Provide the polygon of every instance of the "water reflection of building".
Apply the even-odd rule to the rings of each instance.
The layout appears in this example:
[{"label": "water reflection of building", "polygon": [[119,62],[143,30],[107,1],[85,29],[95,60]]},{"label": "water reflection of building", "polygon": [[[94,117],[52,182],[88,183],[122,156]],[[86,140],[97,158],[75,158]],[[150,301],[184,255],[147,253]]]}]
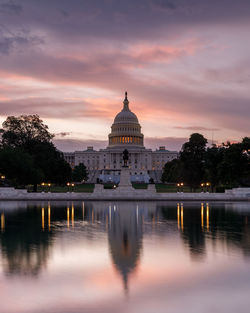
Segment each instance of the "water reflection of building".
[{"label": "water reflection of building", "polygon": [[128,284],[129,276],[133,274],[139,262],[140,255],[142,247],[142,214],[140,214],[139,209],[135,207],[129,203],[123,202],[125,203],[120,203],[111,207],[110,221],[108,231],[108,236],[110,251],[112,258],[113,263],[120,274],[121,274],[124,286],[125,291],[129,290],[128,289]]},{"label": "water reflection of building", "polygon": [[250,256],[250,230],[249,223],[250,215],[249,204],[241,204],[201,203],[181,203],[129,202],[118,202],[114,203],[104,202],[79,202],[26,203],[20,204],[14,203],[11,207],[11,202],[1,203],[0,212],[0,224],[1,228],[0,239],[3,270],[8,273],[18,275],[22,274],[29,275],[37,275],[46,265],[50,256],[50,252],[53,247],[54,238],[63,233],[62,231],[67,229],[65,236],[71,235],[75,233],[67,230],[77,230],[76,237],[81,232],[88,240],[95,240],[107,233],[110,255],[115,268],[123,280],[124,288],[128,289],[129,282],[140,264],[143,246],[143,237],[157,236],[170,238],[180,233],[180,238],[194,259],[206,256],[206,244],[209,239],[216,243],[226,243],[228,248],[241,249],[245,256]]}]

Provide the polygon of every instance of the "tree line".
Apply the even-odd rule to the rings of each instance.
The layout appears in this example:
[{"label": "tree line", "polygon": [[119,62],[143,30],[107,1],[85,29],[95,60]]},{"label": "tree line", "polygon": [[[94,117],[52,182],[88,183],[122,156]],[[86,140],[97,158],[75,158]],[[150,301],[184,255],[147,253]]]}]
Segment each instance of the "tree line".
[{"label": "tree line", "polygon": [[56,149],[52,141],[54,135],[49,132],[47,124],[46,126],[38,115],[22,115],[18,117],[10,116],[4,121],[0,130],[1,139],[0,140],[0,174],[7,179],[10,184],[16,187],[31,184],[34,186],[34,191],[38,190],[36,186],[42,182],[48,182],[61,185],[69,181],[74,181],[79,182],[87,178],[87,171],[83,163],[77,166],[72,170],[71,166],[64,160],[63,153]]},{"label": "tree line", "polygon": [[165,164],[162,176],[162,181],[165,182],[174,183],[183,182],[193,190],[197,189],[201,184],[203,182],[208,182],[211,186],[212,190],[236,187],[241,186],[250,186],[250,137],[244,137],[240,143],[227,143],[220,146],[212,145],[211,147],[207,147],[207,139],[202,135],[198,133],[194,133],[190,137],[188,142],[183,145],[178,159],[175,159]]}]

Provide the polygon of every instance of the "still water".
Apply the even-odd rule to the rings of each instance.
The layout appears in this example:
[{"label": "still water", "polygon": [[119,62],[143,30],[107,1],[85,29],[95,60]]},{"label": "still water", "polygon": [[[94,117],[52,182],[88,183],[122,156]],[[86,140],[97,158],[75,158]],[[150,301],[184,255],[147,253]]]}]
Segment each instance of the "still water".
[{"label": "still water", "polygon": [[249,313],[250,307],[250,203],[233,203],[121,202],[0,202],[1,229],[0,240],[0,313],[78,313],[93,312],[145,313],[178,312],[199,313],[206,312]]}]

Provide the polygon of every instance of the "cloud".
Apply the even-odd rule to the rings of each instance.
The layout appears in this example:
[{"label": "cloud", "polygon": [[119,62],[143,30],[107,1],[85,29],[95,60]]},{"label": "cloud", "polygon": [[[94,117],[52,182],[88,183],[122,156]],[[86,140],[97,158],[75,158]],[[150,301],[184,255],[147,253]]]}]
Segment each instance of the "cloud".
[{"label": "cloud", "polygon": [[101,102],[89,99],[87,101],[83,100],[60,100],[53,98],[38,97],[38,98],[30,96],[31,97],[12,100],[0,100],[1,114],[5,116],[9,115],[32,114],[37,114],[45,118],[50,118],[65,119],[65,117],[73,119],[94,118],[100,119],[101,118],[113,118],[115,105],[114,104],[110,105],[103,106]]},{"label": "cloud", "polygon": [[97,150],[102,149],[107,147],[108,143],[106,140],[95,140],[85,139],[87,140],[81,139],[83,140],[77,139],[54,139],[53,141],[56,147],[60,150],[64,152],[68,152],[81,151],[86,150],[88,146],[93,146],[95,150]]},{"label": "cloud", "polygon": [[7,2],[0,4],[0,14],[7,14],[5,13],[9,14],[10,13],[19,14],[21,13],[23,9],[22,5],[14,3],[12,1],[8,1],[10,2]]},{"label": "cloud", "polygon": [[[68,138],[68,139],[63,138],[57,139],[56,137],[53,141],[59,150],[66,152],[71,152],[81,150],[86,150],[88,146],[93,146],[95,150],[103,149],[107,147],[108,143],[108,140],[102,140],[80,139],[72,139]],[[154,150],[159,148],[161,146],[165,146],[167,150],[179,151],[184,143],[189,139],[184,137],[183,138],[175,137],[146,137],[144,141],[145,148],[150,148]]]},{"label": "cloud", "polygon": [[[217,131],[226,134],[229,130],[232,139],[249,132],[249,113],[249,45],[247,39],[249,24],[250,2],[243,0],[200,1],[166,0],[149,0],[127,1],[115,0],[70,1],[63,0],[45,1],[15,0],[0,3],[1,20],[0,33],[0,99],[1,115],[37,113],[43,117],[63,120],[83,118],[109,120],[120,110],[123,91],[128,89],[131,100],[131,107],[137,114],[142,124],[150,121],[152,133],[161,124],[161,129],[156,136],[161,136],[162,129],[172,135],[186,136],[188,131]],[[11,5],[19,6],[23,9],[12,8],[14,14],[1,14],[11,10]],[[65,132],[63,122],[61,128],[55,132]],[[102,95],[102,90],[110,95]]]},{"label": "cloud", "polygon": [[175,126],[174,128],[183,130],[198,131],[218,131],[221,129],[216,128],[212,128],[200,126]]},{"label": "cloud", "polygon": [[152,3],[152,4],[158,8],[165,10],[174,10],[178,7],[176,5],[173,1],[165,0],[153,0]]},{"label": "cloud", "polygon": [[70,135],[72,133],[68,132],[59,132],[61,133],[56,133],[55,136],[58,137],[65,137]]},{"label": "cloud", "polygon": [[16,32],[12,32],[5,28],[0,25],[0,57],[2,53],[4,55],[8,55],[12,52],[17,52],[19,53],[32,47],[37,46],[43,43],[43,39],[41,37],[32,35],[29,32],[25,31]]}]

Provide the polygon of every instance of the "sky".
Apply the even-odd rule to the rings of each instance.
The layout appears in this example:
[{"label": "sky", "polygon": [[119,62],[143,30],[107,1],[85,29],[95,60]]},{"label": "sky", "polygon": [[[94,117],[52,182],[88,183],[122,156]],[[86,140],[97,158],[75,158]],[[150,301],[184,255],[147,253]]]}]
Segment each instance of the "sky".
[{"label": "sky", "polygon": [[127,91],[131,110],[138,116],[145,138],[145,146],[154,149],[160,145],[165,145],[167,149],[178,150],[193,132],[200,132],[208,139],[218,143],[228,141],[238,141],[250,134],[250,0],[78,0],[0,0],[0,124],[10,115],[38,114],[49,127],[50,131],[56,135],[54,141],[58,148],[64,151],[81,150],[92,144],[95,148],[106,147],[110,127],[116,114],[121,110],[125,91]]}]

